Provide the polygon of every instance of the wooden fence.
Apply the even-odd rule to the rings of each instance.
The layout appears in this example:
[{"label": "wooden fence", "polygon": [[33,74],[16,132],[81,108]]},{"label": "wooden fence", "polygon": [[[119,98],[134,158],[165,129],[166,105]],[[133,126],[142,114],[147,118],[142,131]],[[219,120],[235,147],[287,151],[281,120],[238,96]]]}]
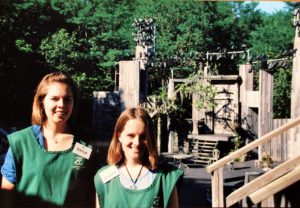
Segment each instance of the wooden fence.
[{"label": "wooden fence", "polygon": [[[274,161],[281,162],[283,162],[290,158],[289,157],[288,153],[289,147],[293,142],[294,141],[291,141],[293,137],[292,136],[292,130],[288,130],[288,131],[283,133],[277,137],[277,138],[270,141],[270,153],[269,153]],[[272,130],[276,129],[291,120],[289,119],[273,119],[272,126]]]}]

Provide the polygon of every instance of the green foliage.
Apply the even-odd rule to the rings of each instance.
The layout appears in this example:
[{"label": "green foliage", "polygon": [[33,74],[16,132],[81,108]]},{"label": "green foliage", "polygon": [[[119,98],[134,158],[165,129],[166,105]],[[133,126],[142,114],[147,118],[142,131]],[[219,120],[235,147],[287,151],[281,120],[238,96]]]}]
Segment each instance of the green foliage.
[{"label": "green foliage", "polygon": [[251,37],[249,41],[251,44],[251,54],[255,57],[261,54],[265,54],[269,58],[273,58],[279,55],[285,51],[293,48],[294,30],[292,26],[292,14],[289,12],[281,12],[281,11],[271,15],[265,15],[263,19],[263,23],[258,26],[255,30],[251,32]]},{"label": "green foliage", "polygon": [[[245,144],[242,137],[240,133],[242,129],[241,126],[237,125],[233,126],[233,136],[231,140],[229,141],[231,142],[233,147],[230,151],[230,153],[233,152],[237,151],[239,149],[243,146],[245,145]],[[247,154],[244,154],[239,157],[235,158],[235,161],[238,162],[242,162],[246,160],[247,156]]]},{"label": "green foliage", "polygon": [[184,99],[190,98],[194,95],[194,105],[198,110],[203,109],[211,109],[217,105],[214,99],[217,93],[216,89],[207,83],[205,79],[202,76],[202,74],[199,70],[199,72],[190,76],[185,83],[179,84],[172,97],[168,97],[168,95],[165,89],[161,88],[159,92],[155,95],[149,96],[147,104],[146,102],[141,105],[147,109],[151,116],[158,115],[158,116],[163,115],[168,115],[170,116],[179,115],[184,112],[184,108],[182,105]]},{"label": "green foliage", "polygon": [[45,58],[48,64],[50,65],[57,70],[67,72],[71,70],[71,68],[79,57],[79,53],[75,50],[76,48],[76,42],[75,35],[74,33],[70,35],[65,29],[61,29],[49,37],[48,37],[42,40],[40,47],[41,53]]},{"label": "green foliage", "polygon": [[159,117],[165,115],[172,116],[177,115],[183,112],[184,110],[177,100],[173,98],[168,98],[167,94],[165,90],[166,89],[160,89],[159,94],[155,95],[152,95],[148,97],[148,101],[146,103],[142,103],[141,106],[145,108],[149,113],[151,117],[157,116]]},{"label": "green foliage", "polygon": [[[264,53],[272,57],[292,47],[294,34],[291,25],[292,14],[288,12],[281,12],[270,15],[265,14],[255,9],[258,3],[204,1],[138,0],[131,1],[127,0],[120,1],[114,0],[74,0],[70,1],[60,0],[28,0],[24,1],[0,1],[0,24],[1,38],[0,75],[1,97],[8,97],[7,106],[11,103],[21,103],[24,95],[31,96],[33,86],[43,74],[56,70],[65,71],[72,75],[81,87],[84,97],[92,97],[92,91],[103,90],[112,90],[114,86],[114,73],[118,62],[122,60],[131,60],[134,56],[135,46],[132,35],[134,29],[132,25],[135,18],[142,18],[151,17],[155,19],[156,31],[156,53],[165,58],[176,56],[180,54],[188,59],[190,52],[195,51],[204,54],[208,51],[213,52],[225,48],[230,49],[233,45],[237,50],[244,44],[251,46],[251,52],[254,56]],[[150,95],[160,88],[164,89],[171,72],[171,68],[167,68],[162,72],[159,68],[149,72],[149,85],[152,90]],[[214,94],[213,90],[202,85],[197,86],[187,85],[182,87],[182,94],[190,96],[192,92],[199,91],[203,92],[200,98],[199,108],[212,107],[207,104],[212,103],[210,95]],[[200,70],[199,64],[195,63],[183,63],[182,65],[173,67],[174,73],[184,77]],[[216,73],[237,73],[236,63],[225,63]],[[279,72],[278,89],[282,86],[287,93],[288,86],[284,85],[285,75]],[[177,111],[173,104],[177,106],[176,102],[170,101],[168,111]],[[29,83],[25,92],[17,88],[24,85],[26,80]],[[24,79],[24,74],[30,77],[30,81]],[[283,102],[281,106],[288,105]],[[279,90],[274,90],[279,94]],[[13,92],[17,90],[19,94]]]},{"label": "green foliage", "polygon": [[33,51],[32,48],[31,44],[26,43],[26,42],[25,40],[17,39],[15,42],[17,48],[21,51],[26,52],[24,53],[29,53]]},{"label": "green foliage", "polygon": [[292,71],[291,69],[285,70],[287,69],[278,69],[274,75],[275,79],[273,93],[274,91],[273,102],[273,109],[274,113],[273,117],[276,118],[290,118],[291,95],[291,85]]},{"label": "green foliage", "polygon": [[[266,54],[268,59],[276,58],[281,55],[284,51],[289,50],[293,48],[294,34],[294,30],[292,26],[292,19],[293,17],[291,12],[280,11],[276,13],[271,15],[264,14],[263,19],[263,23],[259,25],[256,29],[251,32],[251,36],[248,43],[251,43],[251,53],[254,58],[261,54]],[[275,72],[274,77],[274,100],[273,104],[274,110],[274,118],[286,118],[290,117],[290,104],[291,82],[291,70],[286,70],[280,69]]]},{"label": "green foliage", "polygon": [[273,160],[270,154],[269,154],[265,152],[262,153],[262,158],[260,162],[260,166],[266,168],[271,168],[272,164],[273,164]]},{"label": "green foliage", "polygon": [[193,74],[189,77],[185,83],[179,85],[175,93],[179,93],[182,101],[184,100],[182,99],[189,97],[190,99],[193,94],[195,96],[194,101],[193,105],[194,105],[196,109],[200,110],[201,109],[211,109],[215,107],[216,103],[214,99],[217,94],[217,89],[212,86],[208,84],[206,78],[204,77],[203,76],[201,71],[197,72],[198,73]]}]

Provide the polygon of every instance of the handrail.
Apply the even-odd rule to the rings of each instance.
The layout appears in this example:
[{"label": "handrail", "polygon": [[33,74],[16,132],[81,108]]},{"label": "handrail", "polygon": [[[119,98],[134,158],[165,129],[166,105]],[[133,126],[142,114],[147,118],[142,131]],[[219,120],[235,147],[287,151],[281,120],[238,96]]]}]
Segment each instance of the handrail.
[{"label": "handrail", "polygon": [[232,161],[237,158],[264,143],[286,131],[300,124],[300,117],[299,117],[295,119],[294,119],[289,122],[270,132],[266,134],[260,138],[250,143],[236,151],[231,153],[210,165],[206,167],[206,171],[210,173]]},{"label": "handrail", "polygon": [[265,186],[264,187],[249,195],[249,197],[254,204],[256,204],[280,191],[289,186],[300,180],[300,167],[296,167],[295,169],[285,175],[274,181]]},{"label": "handrail", "polygon": [[284,175],[289,172],[290,172],[296,168],[300,163],[300,156],[291,159],[270,170],[264,174],[248,183],[236,190],[226,197],[226,206],[229,207],[239,201],[243,198],[257,191],[268,184]]}]

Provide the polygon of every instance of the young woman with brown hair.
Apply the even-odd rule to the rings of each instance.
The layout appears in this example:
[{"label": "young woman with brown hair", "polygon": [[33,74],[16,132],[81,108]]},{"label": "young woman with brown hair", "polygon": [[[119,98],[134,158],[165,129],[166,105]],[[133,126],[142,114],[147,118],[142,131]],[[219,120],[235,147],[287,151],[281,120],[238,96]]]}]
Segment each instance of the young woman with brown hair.
[{"label": "young woman with brown hair", "polygon": [[71,78],[60,72],[54,72],[43,77],[36,90],[33,103],[32,114],[32,126],[26,128],[16,132],[8,136],[10,146],[4,164],[1,169],[2,176],[3,174],[1,188],[8,190],[16,189],[18,194],[13,202],[16,206],[41,207],[49,206],[86,207],[90,207],[94,206],[94,200],[90,193],[94,191],[93,180],[93,176],[98,168],[93,161],[96,158],[92,146],[74,134],[75,132],[70,123],[71,119],[74,115],[77,97],[77,89]]},{"label": "young woman with brown hair", "polygon": [[158,154],[152,121],[147,112],[141,108],[129,108],[122,113],[118,119],[115,127],[107,158],[108,165],[100,169],[95,176],[94,179],[97,195],[97,200],[99,207],[135,207],[139,208],[144,207],[178,207],[178,191],[176,185],[179,180],[183,175],[183,170],[170,166],[161,167],[158,163]]}]

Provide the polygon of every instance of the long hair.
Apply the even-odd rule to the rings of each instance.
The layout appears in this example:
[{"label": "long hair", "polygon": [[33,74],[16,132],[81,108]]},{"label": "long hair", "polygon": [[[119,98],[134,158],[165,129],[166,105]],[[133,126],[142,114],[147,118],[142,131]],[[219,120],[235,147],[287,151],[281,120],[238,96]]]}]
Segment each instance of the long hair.
[{"label": "long hair", "polygon": [[48,90],[48,86],[53,83],[60,83],[67,84],[71,89],[73,96],[74,104],[72,113],[71,118],[68,120],[71,121],[74,119],[75,113],[77,109],[77,100],[78,94],[77,87],[71,78],[61,72],[54,72],[44,76],[37,87],[35,91],[34,99],[33,100],[32,113],[31,120],[32,124],[41,125],[45,122],[47,118],[42,104],[46,95],[47,95]]},{"label": "long hair", "polygon": [[147,149],[142,158],[142,163],[148,168],[153,170],[153,169],[157,168],[158,153],[153,125],[152,121],[148,113],[143,108],[137,107],[139,108],[129,108],[122,112],[117,121],[114,130],[113,136],[108,151],[107,162],[111,165],[121,164],[125,161],[125,157],[119,138],[127,122],[132,119],[137,119],[141,121],[145,124],[145,129],[147,145]]}]

